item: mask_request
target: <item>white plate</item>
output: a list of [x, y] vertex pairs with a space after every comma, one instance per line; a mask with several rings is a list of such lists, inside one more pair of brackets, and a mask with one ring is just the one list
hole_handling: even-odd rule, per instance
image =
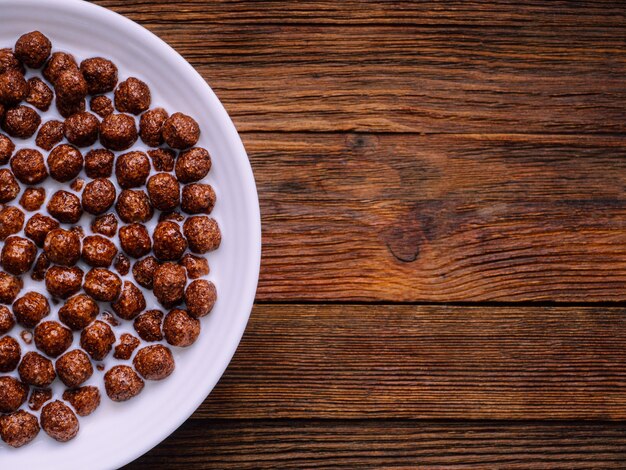
[[[255, 183], [245, 150], [233, 124], [216, 96], [198, 73], [179, 55], [161, 40], [137, 24], [113, 12], [80, 0], [0, 0], [0, 47], [12, 46], [19, 35], [38, 29], [51, 39], [54, 50], [70, 51], [79, 59], [96, 56], [108, 57], [118, 65], [121, 80], [133, 75], [147, 82], [152, 90], [153, 106], [161, 105], [171, 112], [180, 111], [197, 118], [202, 130], [199, 145], [208, 149], [214, 165], [206, 181], [214, 186], [218, 199], [213, 215], [219, 222], [223, 236], [222, 247], [208, 256], [211, 269], [209, 277], [217, 286], [218, 300], [212, 313], [202, 320], [202, 332], [198, 341], [188, 349], [175, 348], [176, 369], [173, 375], [161, 382], [148, 382], [139, 396], [125, 403], [113, 403], [103, 394], [102, 404], [93, 415], [80, 419], [81, 429], [76, 439], [64, 444], [56, 443], [42, 431], [35, 441], [21, 449], [12, 449], [0, 442], [0, 469], [105, 469], [118, 468], [139, 457], [167, 437], [193, 413], [214, 387], [229, 363], [243, 334], [252, 307], [258, 279], [261, 247], [260, 215]], [[102, 372], [95, 374], [91, 383], [99, 383], [102, 391]]]

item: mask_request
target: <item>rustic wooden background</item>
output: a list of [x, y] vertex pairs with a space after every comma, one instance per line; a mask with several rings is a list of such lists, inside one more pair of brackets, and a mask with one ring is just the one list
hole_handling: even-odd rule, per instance
[[405, 2], [374, 1], [96, 0], [155, 32], [194, 65], [218, 94], [241, 133], [255, 171], [263, 213], [264, 253], [257, 303], [241, 346], [219, 386], [184, 426], [127, 469], [440, 467], [565, 468], [623, 468], [626, 464], [626, 229], [626, 4], [615, 1], [573, 2]]

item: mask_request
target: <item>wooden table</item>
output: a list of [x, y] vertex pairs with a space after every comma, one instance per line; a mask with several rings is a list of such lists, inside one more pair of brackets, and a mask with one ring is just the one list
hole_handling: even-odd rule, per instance
[[191, 419], [165, 442], [127, 468], [349, 468], [382, 467], [623, 468], [626, 464], [626, 83], [626, 5], [620, 2], [468, 2], [309, 1], [305, 2], [97, 0], [154, 31], [193, 64], [218, 94], [242, 135], [256, 174], [263, 216], [264, 252], [257, 302], [242, 344], [220, 384]]

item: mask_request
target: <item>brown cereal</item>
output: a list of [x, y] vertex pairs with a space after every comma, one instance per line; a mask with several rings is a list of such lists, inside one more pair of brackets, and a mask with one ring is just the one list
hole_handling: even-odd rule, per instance
[[12, 304], [17, 296], [20, 292], [23, 287], [23, 282], [20, 278], [16, 277], [4, 272], [0, 272], [0, 303], [5, 304]]
[[67, 386], [71, 388], [79, 387], [93, 375], [93, 367], [88, 355], [85, 352], [75, 349], [62, 355], [56, 362], [55, 369], [60, 380]]
[[119, 196], [116, 205], [116, 209], [119, 216], [122, 221], [128, 223], [136, 223], [147, 222], [152, 218], [154, 211], [147, 194], [141, 190], [134, 190], [124, 189]]
[[109, 237], [113, 237], [117, 233], [117, 229], [118, 225], [117, 219], [114, 214], [109, 213], [95, 218], [91, 226], [92, 231]]
[[215, 205], [216, 197], [214, 190], [209, 184], [189, 184], [184, 187], [182, 191], [182, 202], [181, 207], [183, 211], [189, 214], [207, 214], [211, 213]]
[[11, 201], [15, 199], [18, 195], [20, 191], [20, 186], [13, 174], [9, 169], [0, 169], [0, 203], [6, 203]]
[[94, 114], [84, 111], [70, 115], [64, 122], [64, 134], [68, 142], [79, 147], [85, 147], [93, 145], [97, 141], [100, 123], [98, 119]]
[[8, 109], [5, 114], [2, 121], [2, 129], [11, 136], [26, 139], [32, 137], [36, 132], [41, 122], [41, 118], [35, 110], [26, 106], [20, 105], [16, 107]]
[[179, 112], [169, 117], [165, 122], [163, 126], [162, 132], [164, 140], [171, 148], [178, 149], [185, 149], [193, 146], [198, 142], [200, 134], [200, 129], [198, 123], [191, 117]]
[[[10, 158], [15, 150], [15, 145], [9, 137], [0, 133], [0, 165], [4, 165], [9, 162]], [[0, 113], [0, 118], [2, 117], [2, 113]]]
[[141, 186], [145, 184], [150, 171], [150, 165], [148, 157], [144, 152], [136, 151], [132, 151], [118, 157], [115, 167], [115, 174], [119, 184], [124, 189], [126, 189]]
[[0, 337], [0, 372], [10, 372], [16, 369], [21, 359], [21, 349], [18, 342], [13, 338], [9, 336]]
[[78, 69], [77, 63], [72, 55], [64, 52], [56, 52], [53, 53], [43, 69], [43, 75], [50, 83], [54, 84], [62, 72], [71, 69]]
[[127, 333], [121, 335], [119, 343], [115, 346], [114, 355], [113, 353], [114, 358], [121, 360], [128, 360], [132, 355], [134, 351], [140, 344], [140, 340], [133, 336]]
[[187, 248], [187, 242], [183, 236], [177, 223], [169, 221], [164, 221], [157, 224], [153, 234], [153, 250], [156, 257], [161, 261], [177, 261], [182, 257]]
[[0, 51], [0, 73], [4, 73], [8, 70], [13, 69], [17, 70], [24, 74], [25, 70], [22, 64], [15, 56], [11, 48], [2, 48]]
[[33, 328], [44, 318], [50, 314], [50, 306], [47, 298], [40, 293], [31, 291], [16, 300], [13, 305], [13, 312], [18, 323], [27, 328]]
[[133, 319], [146, 308], [146, 300], [141, 290], [130, 281], [125, 281], [122, 290], [121, 294], [117, 301], [111, 304], [111, 306], [115, 313], [121, 318], [127, 320], [131, 320]]
[[111, 99], [104, 95], [100, 95], [92, 98], [90, 102], [90, 107], [91, 111], [103, 118], [110, 115], [114, 113], [114, 108]]
[[56, 146], [49, 155], [47, 159], [50, 175], [56, 180], [62, 182], [67, 182], [77, 177], [83, 167], [83, 157], [80, 151], [74, 146], [66, 144]]
[[105, 178], [97, 178], [86, 185], [86, 186], [82, 194], [82, 205], [85, 211], [94, 215], [99, 215], [104, 213], [114, 205], [116, 197], [116, 191], [115, 187], [111, 181]]
[[118, 402], [126, 401], [138, 395], [144, 389], [144, 382], [131, 367], [124, 365], [118, 365], [110, 369], [104, 376], [105, 388], [107, 394], [111, 400]]
[[118, 70], [115, 64], [109, 60], [100, 57], [84, 59], [80, 65], [80, 69], [88, 85], [88, 91], [91, 95], [106, 93], [114, 90], [118, 80]]
[[58, 312], [59, 320], [73, 330], [79, 331], [85, 328], [96, 318], [99, 312], [99, 306], [92, 298], [84, 294], [79, 294], [68, 299]]
[[28, 80], [29, 92], [28, 96], [26, 98], [26, 102], [42, 111], [48, 111], [53, 100], [53, 93], [49, 86], [38, 77], [34, 77]]
[[140, 119], [140, 137], [145, 144], [152, 147], [157, 147], [163, 143], [162, 128], [169, 115], [163, 108], [157, 108], [144, 112]]
[[213, 308], [217, 298], [216, 288], [212, 282], [205, 280], [195, 280], [186, 288], [185, 295], [185, 301], [189, 315], [195, 318], [203, 317], [209, 314]]
[[0, 102], [9, 107], [16, 105], [28, 97], [29, 90], [29, 86], [22, 73], [14, 69], [12, 69], [0, 74]]
[[108, 239], [98, 235], [86, 237], [83, 242], [82, 255], [83, 260], [89, 265], [93, 267], [109, 267], [113, 261], [117, 253], [117, 249], [113, 243]]
[[6, 206], [0, 209], [0, 241], [4, 241], [7, 237], [20, 231], [24, 224], [24, 213], [19, 208], [12, 206]]
[[201, 326], [199, 320], [192, 317], [184, 310], [180, 309], [174, 309], [166, 315], [163, 326], [163, 331], [167, 342], [174, 346], [187, 347], [193, 344], [197, 339], [200, 333]]
[[175, 171], [176, 175], [180, 182], [185, 183], [190, 183], [198, 181], [205, 177], [209, 173], [212, 164], [210, 156], [207, 150], [199, 147], [195, 147], [188, 150], [181, 152], [176, 162]]
[[185, 267], [187, 271], [187, 275], [189, 279], [197, 279], [203, 276], [208, 275], [210, 271], [208, 261], [203, 257], [193, 255], [189, 253], [184, 255], [180, 262], [181, 265]]
[[164, 263], [155, 270], [153, 289], [155, 296], [160, 303], [168, 309], [182, 302], [184, 295], [184, 290], [186, 282], [186, 271], [182, 266], [172, 263]]
[[62, 72], [61, 72], [54, 83], [54, 85], [58, 101], [69, 103], [76, 103], [84, 100], [88, 93], [87, 83], [81, 73], [76, 69], [70, 68]]
[[0, 413], [11, 413], [17, 410], [26, 400], [28, 396], [29, 387], [15, 378], [7, 376], [0, 376]]
[[81, 178], [76, 178], [70, 185], [70, 187], [73, 191], [78, 192], [82, 191], [84, 187], [85, 181]]
[[62, 442], [66, 442], [72, 439], [78, 434], [79, 428], [79, 422], [73, 411], [65, 404], [58, 400], [47, 404], [43, 407], [40, 418], [41, 422], [41, 426], [48, 435], [57, 441]]
[[50, 262], [45, 254], [46, 253], [41, 253], [34, 263], [33, 269], [31, 273], [31, 277], [33, 280], [40, 281], [44, 280], [45, 274], [50, 266]]
[[24, 330], [20, 333], [20, 336], [25, 343], [29, 345], [31, 344], [33, 340], [33, 336], [31, 332]]
[[66, 191], [60, 190], [53, 194], [47, 205], [48, 212], [56, 219], [62, 223], [75, 224], [79, 221], [83, 213], [83, 210], [79, 198], [75, 195]]
[[0, 262], [5, 271], [11, 274], [20, 275], [29, 271], [36, 258], [37, 252], [37, 248], [33, 242], [24, 238], [16, 236], [11, 236], [5, 240], [1, 253], [1, 257]]
[[154, 256], [148, 256], [136, 262], [132, 269], [133, 275], [138, 284], [146, 288], [151, 289], [153, 288], [153, 281], [155, 272], [157, 268], [160, 264]]
[[116, 258], [114, 265], [115, 268], [120, 275], [124, 276], [128, 274], [130, 270], [131, 266], [130, 260], [121, 252]]
[[8, 333], [13, 328], [15, 324], [15, 320], [10, 310], [5, 306], [0, 306], [0, 335]]
[[176, 154], [173, 150], [169, 149], [161, 148], [150, 150], [149, 149], [148, 154], [152, 160], [155, 171], [159, 171], [170, 172], [174, 170]]
[[50, 55], [52, 46], [51, 42], [45, 35], [38, 31], [33, 31], [20, 36], [15, 45], [15, 54], [16, 58], [31, 68], [40, 68], [43, 66]]
[[45, 278], [45, 284], [48, 291], [52, 296], [65, 299], [75, 294], [80, 290], [84, 272], [79, 268], [75, 266], [74, 267], [52, 266], [46, 271]]
[[79, 261], [81, 254], [81, 244], [80, 237], [74, 232], [59, 228], [51, 231], [47, 234], [44, 244], [44, 250], [49, 260], [53, 263], [65, 266], [73, 266]]
[[80, 343], [81, 347], [96, 361], [102, 361], [110, 352], [115, 342], [115, 336], [110, 326], [99, 320], [97, 320], [85, 328], [81, 334]]
[[159, 222], [167, 221], [171, 221], [179, 223], [184, 221], [185, 220], [185, 216], [176, 211], [172, 211], [174, 212], [164, 212], [160, 214], [159, 218]]
[[119, 112], [138, 115], [145, 111], [149, 108], [151, 101], [151, 94], [148, 85], [136, 78], [131, 77], [120, 83], [114, 93], [115, 106]]
[[136, 223], [120, 228], [119, 233], [120, 244], [124, 252], [128, 255], [135, 258], [140, 258], [146, 255], [151, 251], [152, 243], [150, 236], [145, 226]]
[[17, 179], [23, 183], [29, 185], [34, 185], [43, 182], [48, 176], [48, 172], [46, 168], [43, 156], [40, 152], [34, 149], [21, 149], [13, 156], [10, 162], [11, 168]]
[[49, 232], [59, 228], [59, 223], [50, 217], [39, 214], [35, 214], [28, 221], [24, 230], [25, 235], [29, 238], [34, 241], [37, 246], [44, 248], [45, 240]]
[[57, 98], [56, 103], [56, 108], [63, 118], [68, 118], [73, 115], [80, 112], [84, 112], [86, 109], [86, 103], [85, 98], [75, 102], [73, 101], [68, 101]]
[[21, 410], [6, 416], [0, 417], [0, 436], [5, 443], [12, 447], [17, 448], [21, 447], [31, 442], [38, 434], [40, 429], [37, 417], [23, 410]]
[[73, 335], [71, 331], [55, 321], [48, 321], [38, 324], [34, 331], [34, 340], [38, 349], [47, 355], [55, 358], [64, 353], [71, 346], [73, 339]]
[[109, 178], [112, 174], [115, 155], [111, 151], [104, 149], [94, 149], [89, 151], [85, 157], [85, 171], [88, 177], [93, 178]]
[[51, 400], [53, 395], [51, 389], [47, 388], [43, 389], [38, 389], [36, 388], [32, 390], [29, 400], [29, 408], [34, 411], [39, 411], [46, 402]]
[[164, 315], [160, 310], [148, 310], [137, 317], [134, 322], [134, 328], [140, 337], [142, 339], [149, 342], [160, 341], [163, 339], [161, 327]]
[[37, 352], [27, 352], [23, 357], [18, 367], [18, 373], [22, 382], [29, 385], [41, 388], [49, 386], [56, 379], [56, 374], [52, 362]]
[[28, 187], [24, 192], [21, 197], [19, 202], [21, 206], [25, 209], [29, 211], [34, 211], [38, 210], [42, 206], [45, 201], [46, 194], [45, 189], [40, 187], [32, 188]]
[[170, 349], [160, 344], [144, 347], [138, 351], [133, 361], [134, 367], [143, 378], [147, 380], [163, 380], [172, 374], [175, 368], [175, 364], [173, 356]]
[[43, 124], [39, 130], [36, 139], [36, 145], [45, 150], [49, 151], [63, 139], [63, 122], [56, 120], [50, 120]]
[[133, 117], [126, 114], [111, 114], [103, 119], [100, 125], [100, 143], [106, 148], [117, 151], [122, 151], [128, 149], [137, 141], [138, 137], [135, 120]]
[[92, 414], [98, 407], [100, 405], [101, 399], [100, 393], [97, 387], [91, 386], [84, 386], [77, 389], [67, 390], [63, 393], [63, 399], [71, 404], [76, 411], [77, 414], [82, 417]]
[[202, 254], [217, 249], [221, 242], [221, 233], [218, 225], [215, 220], [205, 216], [194, 216], [188, 218], [183, 225], [183, 231], [189, 245], [190, 250], [195, 253]]
[[121, 292], [122, 282], [118, 275], [104, 268], [92, 268], [87, 274], [85, 278], [84, 289], [93, 299], [100, 301], [113, 302], [118, 298]]
[[148, 193], [153, 206], [160, 211], [173, 211], [180, 203], [180, 186], [177, 180], [173, 175], [166, 173], [159, 173], [154, 175], [148, 180], [147, 187]]

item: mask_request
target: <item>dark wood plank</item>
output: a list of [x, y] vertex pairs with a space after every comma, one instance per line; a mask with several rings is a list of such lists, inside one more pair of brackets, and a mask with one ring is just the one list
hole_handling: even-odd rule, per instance
[[310, 135], [245, 135], [259, 187], [264, 230], [262, 271], [258, 300], [461, 301], [626, 301], [626, 254], [624, 247], [626, 224], [626, 139], [613, 137], [521, 136]]
[[[585, 133], [626, 131], [626, 37], [619, 28], [610, 29], [597, 22], [572, 21], [572, 25], [546, 26], [540, 18], [554, 21], [551, 8], [538, 8], [525, 26], [502, 26], [487, 29], [456, 25], [435, 27], [405, 25], [361, 26], [258, 24], [253, 25], [224, 23], [210, 25], [182, 20], [177, 12], [196, 11], [197, 18], [211, 18], [210, 11], [202, 13], [203, 4], [175, 4], [162, 14], [142, 13], [154, 3], [122, 7], [118, 4], [108, 4], [128, 14], [138, 8], [131, 16], [171, 44], [193, 64], [214, 88], [241, 131], [372, 131], [441, 133], [502, 132], [519, 133], [534, 132]], [[506, 11], [481, 10], [486, 20], [507, 16]], [[300, 7], [294, 2], [283, 9], [283, 17]], [[522, 11], [516, 6], [510, 5], [507, 10]], [[572, 6], [570, 15], [579, 10]]]
[[513, 423], [491, 422], [442, 422], [365, 420], [347, 421], [273, 421], [229, 421], [192, 419], [160, 446], [124, 469], [245, 469], [268, 468], [294, 469], [309, 468], [325, 469], [336, 468], [447, 468], [559, 469], [622, 468], [626, 457], [626, 424], [590, 423], [527, 422]]
[[405, 306], [350, 306], [260, 305], [255, 308], [243, 342], [224, 377], [195, 416], [205, 418], [255, 419], [290, 418], [577, 419], [626, 419], [626, 318], [624, 308], [560, 308]]

